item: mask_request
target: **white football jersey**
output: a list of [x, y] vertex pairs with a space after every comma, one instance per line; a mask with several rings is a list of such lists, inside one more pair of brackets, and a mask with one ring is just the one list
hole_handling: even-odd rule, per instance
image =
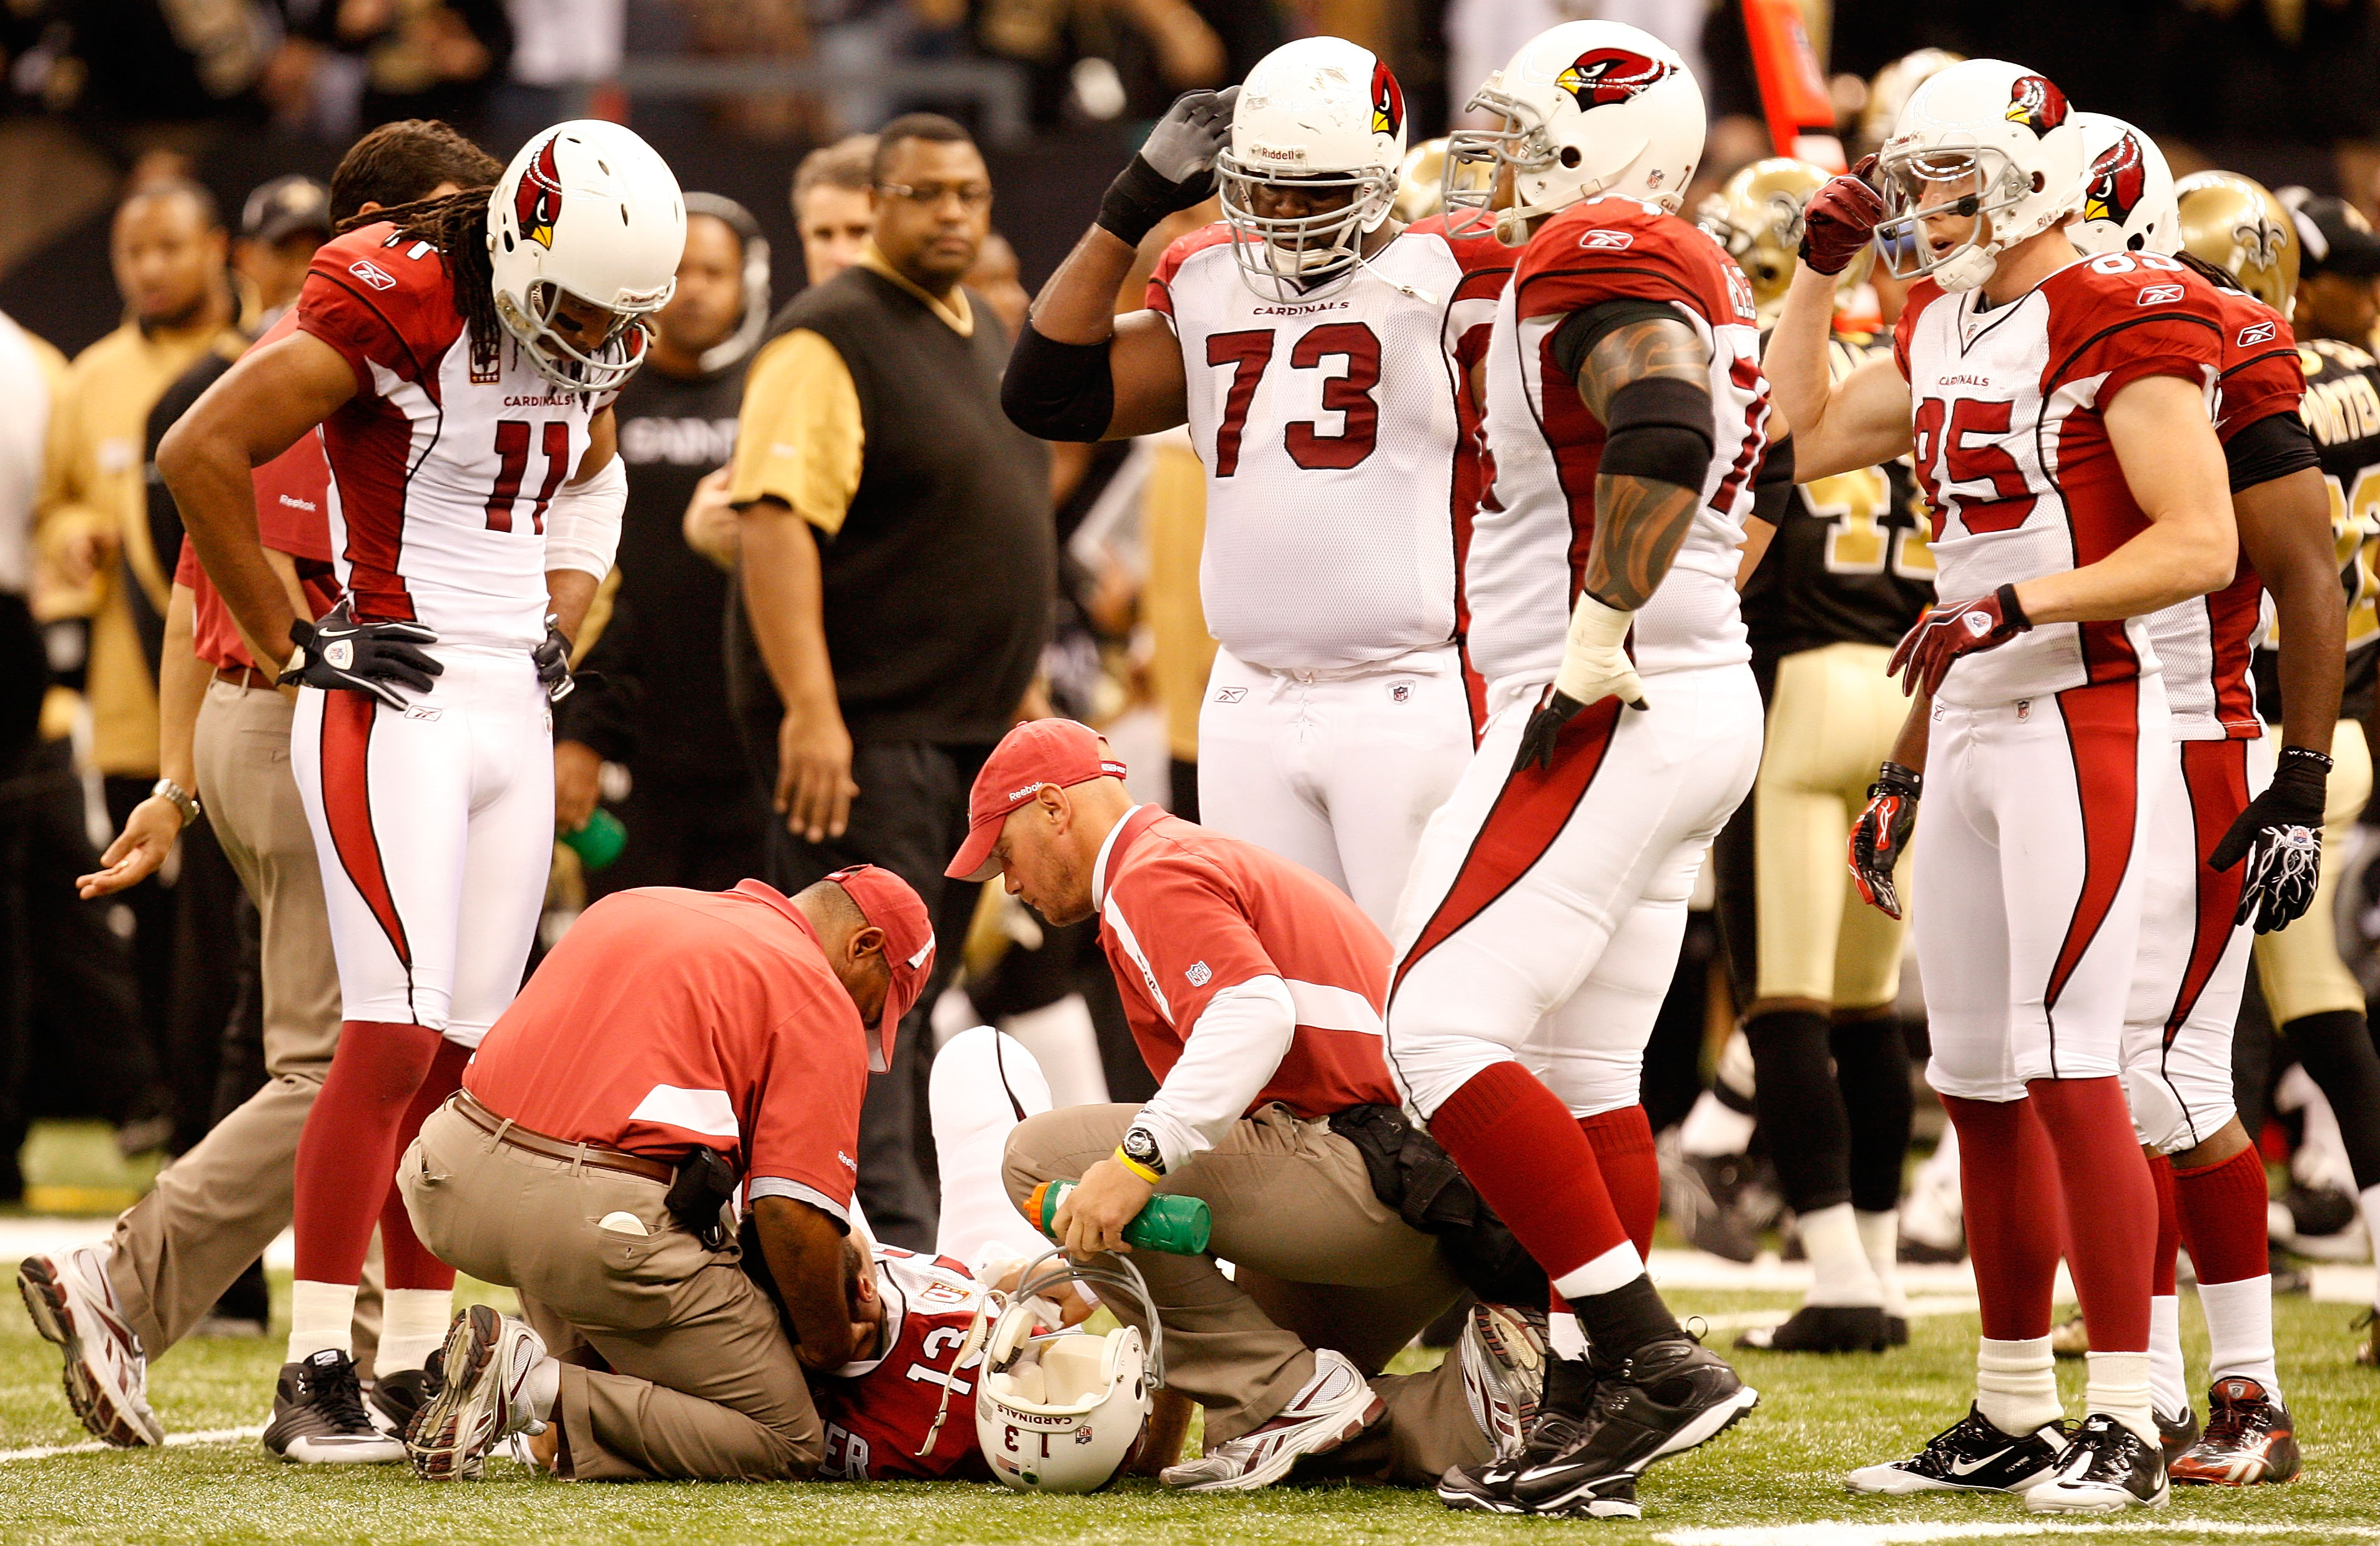
[[1451, 641], [1463, 627], [1459, 553], [1477, 488], [1477, 447], [1460, 370], [1467, 336], [1476, 355], [1494, 295], [1515, 254], [1487, 235], [1451, 239], [1435, 219], [1402, 231], [1346, 288], [1324, 299], [1283, 305], [1257, 296], [1243, 281], [1222, 224], [1184, 236], [1166, 251], [1148, 286], [1148, 306], [1170, 317], [1184, 355], [1190, 436], [1208, 475], [1201, 593], [1208, 629], [1238, 659], [1279, 670], [1325, 670], [1384, 660]]
[[329, 515], [334, 563], [361, 618], [417, 620], [446, 642], [531, 648], [543, 640], [548, 603], [543, 520], [556, 492], [576, 473], [589, 447], [590, 420], [613, 395], [565, 392], [538, 372], [507, 335], [492, 360], [476, 361], [442, 256], [426, 242], [399, 240], [385, 222], [341, 237], [318, 250], [298, 302], [298, 326], [340, 351], [356, 373], [358, 394], [321, 426], [333, 480]]
[[1551, 359], [1555, 335], [1566, 316], [1614, 299], [1647, 299], [1672, 307], [1708, 346], [1716, 444], [1700, 506], [1670, 569], [1635, 619], [1629, 646], [1640, 675], [1737, 663], [1751, 657], [1734, 583], [1755, 476], [1766, 453], [1770, 397], [1758, 364], [1759, 333], [1749, 285], [1723, 249], [1705, 232], [1646, 203], [1615, 198], [1573, 204], [1538, 229], [1498, 306], [1488, 359], [1486, 429], [1493, 481], [1475, 519], [1466, 577], [1472, 658], [1500, 703], [1519, 687], [1550, 681], [1560, 667], [1594, 531], [1596, 479], [1606, 431], [1578, 398], [1575, 382]]
[[[2204, 387], [2211, 415], [2223, 342], [2213, 287], [2175, 260], [2155, 254], [2116, 252], [2076, 262], [2008, 304], [1985, 309], [1981, 289], [1950, 297], [1929, 279], [1913, 286], [1895, 331], [1895, 359], [1912, 391], [1914, 467], [1930, 508], [1937, 592], [1949, 605], [1980, 599], [2000, 587], [2096, 563], [2147, 527], [2105, 431], [2104, 406], [2125, 384], [2149, 375], [2178, 374]], [[1983, 707], [2157, 673], [2161, 665], [2146, 618], [2042, 625], [1993, 650], [1959, 658], [1944, 680], [1938, 696], [1960, 706]]]

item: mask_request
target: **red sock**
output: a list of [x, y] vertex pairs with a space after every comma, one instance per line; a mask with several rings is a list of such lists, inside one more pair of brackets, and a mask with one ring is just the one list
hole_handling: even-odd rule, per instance
[[1640, 1104], [1580, 1118], [1578, 1125], [1595, 1152], [1607, 1193], [1641, 1259], [1648, 1256], [1660, 1206], [1659, 1176], [1654, 1141], [1647, 1114]]
[[[380, 1220], [384, 1262], [385, 1284], [388, 1288], [452, 1289], [455, 1272], [421, 1244], [415, 1233], [402, 1195], [393, 1175]], [[460, 1075], [472, 1057], [472, 1049], [442, 1039], [431, 1065], [403, 1117], [395, 1138], [395, 1154], [399, 1162], [418, 1136], [424, 1119], [459, 1088]]]
[[373, 1225], [380, 1220], [395, 1172], [395, 1138], [408, 1106], [444, 1041], [437, 1031], [418, 1025], [351, 1020], [343, 1022], [332, 1066], [302, 1131], [296, 1160], [294, 1220], [297, 1246], [296, 1277], [304, 1281], [351, 1284], [358, 1282]]
[[2217, 1164], [2172, 1171], [2174, 1196], [2182, 1238], [2187, 1241], [2200, 1283], [2230, 1283], [2264, 1276], [2271, 1271], [2267, 1244], [2267, 1187], [2260, 1154], [2252, 1147]]
[[2156, 1231], [2151, 1290], [2153, 1296], [2173, 1296], [2178, 1294], [2177, 1256], [2181, 1239], [2173, 1171], [2166, 1156], [2148, 1157], [2148, 1164], [2157, 1200]]
[[2027, 1102], [1988, 1102], [1945, 1095], [1942, 1102], [1958, 1133], [1964, 1220], [1980, 1306], [1983, 1337], [1995, 1340], [2026, 1340], [2048, 1335], [2062, 1219], [2055, 1156]]
[[1478, 1191], [1552, 1279], [1559, 1279], [1629, 1240], [1605, 1187], [1594, 1148], [1561, 1102], [1515, 1061], [1494, 1063], [1467, 1081], [1440, 1105], [1427, 1126]]
[[2055, 1154], [2071, 1234], [2068, 1260], [2094, 1352], [2143, 1352], [2148, 1346], [2152, 1268], [2157, 1237], [2156, 1194], [2117, 1077], [2083, 1079], [2040, 1079], [2029, 1082], [2030, 1099]]

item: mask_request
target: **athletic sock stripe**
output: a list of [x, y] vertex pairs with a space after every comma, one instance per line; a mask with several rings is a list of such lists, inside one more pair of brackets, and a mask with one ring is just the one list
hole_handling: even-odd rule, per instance
[[378, 921], [401, 964], [410, 972], [409, 944], [386, 877], [373, 825], [370, 802], [369, 748], [379, 708], [377, 701], [363, 692], [342, 689], [324, 691], [321, 741], [322, 785], [326, 820], [342, 868]]

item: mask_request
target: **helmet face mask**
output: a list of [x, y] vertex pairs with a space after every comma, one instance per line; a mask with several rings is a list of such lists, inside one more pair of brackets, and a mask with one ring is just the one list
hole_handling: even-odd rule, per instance
[[[2010, 215], [2033, 190], [2031, 178], [1997, 147], [1945, 140], [1885, 152], [1877, 169], [1888, 213], [1876, 227], [1876, 246], [1888, 272], [1903, 281], [1932, 275], [1949, 290], [1971, 289], [1989, 277], [2002, 246], [1994, 239], [1994, 217]], [[1937, 236], [1953, 237], [1939, 251], [1934, 247]], [[1944, 229], [1960, 221], [1966, 222], [1964, 232]]]
[[1363, 263], [1365, 241], [1390, 219], [1398, 193], [1398, 169], [1406, 153], [1405, 110], [1401, 89], [1386, 64], [1368, 50], [1339, 38], [1315, 37], [1293, 41], [1265, 56], [1250, 72], [1235, 102], [1229, 139], [1214, 163], [1218, 191], [1242, 281], [1259, 298], [1281, 304], [1318, 298], [1351, 284]]
[[[1323, 298], [1353, 281], [1364, 237], [1387, 220], [1398, 192], [1395, 173], [1384, 168], [1295, 175], [1246, 166], [1227, 151], [1218, 157], [1216, 171], [1223, 217], [1233, 232], [1233, 252], [1245, 283], [1262, 298], [1282, 303]], [[1284, 191], [1293, 191], [1305, 214], [1265, 213], [1267, 204], [1279, 204]]]
[[[538, 281], [529, 286], [526, 310], [501, 290], [495, 298], [498, 318], [541, 376], [572, 391], [607, 391], [625, 383], [641, 365], [652, 341], [651, 315], [667, 303], [667, 295], [651, 307], [635, 311], [615, 310], [570, 294], [550, 281]], [[571, 335], [583, 330], [556, 328], [565, 299], [607, 313], [611, 320], [601, 340], [589, 350], [574, 342]]]

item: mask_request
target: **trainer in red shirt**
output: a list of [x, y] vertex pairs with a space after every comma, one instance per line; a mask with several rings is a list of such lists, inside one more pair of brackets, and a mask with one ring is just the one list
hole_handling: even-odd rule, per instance
[[1384, 1059], [1381, 1016], [1390, 957], [1389, 941], [1346, 895], [1315, 874], [1259, 846], [1134, 804], [1098, 733], [1075, 722], [1051, 718], [1015, 726], [989, 758], [972, 787], [969, 835], [947, 873], [969, 880], [1004, 874], [1006, 886], [1056, 926], [1099, 915], [1099, 935], [1146, 1062], [1162, 1084], [1137, 1114], [1112, 1160], [1090, 1167], [1058, 1221], [1078, 1254], [1110, 1248], [1160, 1181], [1214, 1146], [1239, 1119], [1275, 1102], [1309, 1120], [1356, 1105], [1398, 1102]]

